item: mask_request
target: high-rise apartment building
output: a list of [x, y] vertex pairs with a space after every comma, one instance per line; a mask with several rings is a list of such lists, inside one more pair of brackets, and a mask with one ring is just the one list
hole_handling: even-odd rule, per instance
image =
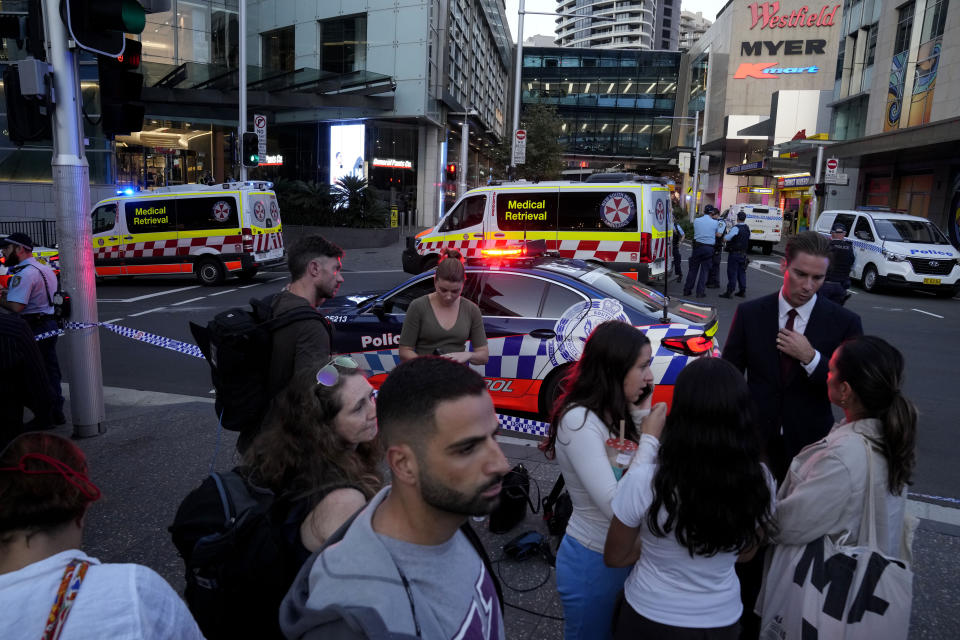
[[679, 34], [679, 51], [687, 51], [693, 47], [699, 39], [707, 30], [711, 26], [712, 22], [704, 17], [702, 12], [698, 12], [680, 11]]
[[564, 47], [655, 50], [677, 50], [680, 9], [680, 0], [557, 0], [557, 12], [576, 15], [558, 15], [555, 43]]

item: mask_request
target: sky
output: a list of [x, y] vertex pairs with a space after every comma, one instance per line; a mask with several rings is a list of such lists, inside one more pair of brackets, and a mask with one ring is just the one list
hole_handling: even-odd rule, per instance
[[[555, 17], [539, 15], [531, 15], [527, 13], [524, 20], [524, 38], [537, 34], [554, 35]], [[726, 4], [727, 0], [681, 0], [681, 10], [694, 12], [701, 11], [707, 19], [714, 20], [716, 13]], [[508, 22], [512, 36], [516, 42], [519, 0], [505, 0]], [[557, 5], [557, 0], [525, 0], [525, 11], [554, 12]]]

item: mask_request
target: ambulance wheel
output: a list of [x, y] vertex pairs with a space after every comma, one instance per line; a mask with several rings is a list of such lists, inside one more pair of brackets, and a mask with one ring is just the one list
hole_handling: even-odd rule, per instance
[[872, 264], [865, 267], [862, 275], [861, 286], [865, 292], [875, 293], [879, 290], [880, 284], [877, 270]]
[[763, 255], [767, 255], [768, 256], [772, 254], [773, 250], [773, 243], [767, 243], [763, 244], [762, 249], [762, 251]]
[[561, 392], [561, 382], [567, 374], [572, 363], [556, 368], [550, 373], [542, 386], [539, 401], [539, 412], [542, 417], [549, 419], [560, 396]]
[[435, 254], [431, 254], [424, 258], [421, 264], [422, 268], [421, 272], [425, 272], [435, 268], [438, 264], [439, 260], [439, 255]]
[[238, 279], [245, 281], [249, 281], [253, 279], [257, 274], [259, 270], [256, 268], [252, 268], [250, 269], [245, 269], [238, 272], [237, 275]]
[[195, 274], [200, 283], [206, 286], [213, 286], [221, 284], [225, 278], [225, 274], [223, 266], [220, 261], [214, 258], [204, 258], [195, 263]]

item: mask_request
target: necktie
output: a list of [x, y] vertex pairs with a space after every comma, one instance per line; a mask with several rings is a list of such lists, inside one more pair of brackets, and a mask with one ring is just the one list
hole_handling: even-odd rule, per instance
[[[785, 382], [787, 379], [795, 359], [788, 355], [782, 351], [779, 352], [780, 362], [780, 368], [781, 380]], [[788, 312], [787, 317], [787, 321], [784, 328], [788, 330], [794, 330], [794, 322], [798, 312], [792, 308]]]

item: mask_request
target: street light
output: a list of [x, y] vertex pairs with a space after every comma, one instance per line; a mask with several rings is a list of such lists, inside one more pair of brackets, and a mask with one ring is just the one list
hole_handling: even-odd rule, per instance
[[606, 16], [600, 16], [586, 15], [568, 12], [549, 12], [525, 11], [525, 0], [519, 0], [518, 17], [518, 32], [517, 37], [514, 88], [514, 95], [511, 139], [512, 137], [510, 168], [510, 175], [513, 175], [515, 168], [513, 161], [517, 142], [515, 133], [519, 130], [520, 110], [521, 80], [523, 47], [523, 27], [525, 14], [553, 16], [567, 16], [583, 18], [588, 18], [595, 21], [617, 22], [617, 18]]

